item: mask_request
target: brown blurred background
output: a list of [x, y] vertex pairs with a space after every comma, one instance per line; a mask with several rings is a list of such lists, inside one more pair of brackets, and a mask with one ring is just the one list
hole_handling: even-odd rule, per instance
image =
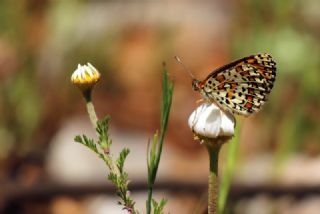
[[[237, 118], [240, 129], [240, 142], [236, 168], [226, 213], [250, 214], [289, 213], [319, 213], [320, 206], [320, 4], [318, 0], [293, 1], [287, 0], [256, 1], [252, 0], [177, 1], [29, 0], [1, 0], [0, 5], [0, 183], [0, 213], [125, 213], [117, 203], [113, 190], [106, 178], [107, 172], [103, 163], [82, 145], [73, 143], [74, 135], [84, 133], [95, 136], [87, 117], [84, 102], [78, 90], [70, 84], [69, 80], [78, 63], [92, 63], [102, 74], [102, 79], [94, 91], [94, 103], [99, 116], [111, 115], [111, 136], [114, 142], [113, 149], [115, 155], [123, 147], [128, 147], [132, 150], [126, 165], [131, 181], [132, 194], [140, 210], [144, 210], [146, 173], [146, 145], [153, 132], [158, 128], [161, 96], [161, 81], [162, 61], [166, 62], [171, 78], [176, 82], [169, 125], [159, 175], [156, 196], [168, 198], [167, 213], [202, 213], [205, 208], [206, 183], [208, 167], [207, 154], [203, 147], [193, 140], [192, 134], [187, 125], [187, 120], [200, 96], [192, 91], [190, 77], [172, 58], [177, 54], [199, 79], [203, 79], [213, 69], [234, 60], [254, 53], [265, 52], [272, 54], [277, 63], [277, 79], [269, 100], [261, 112], [249, 118]], [[226, 160], [227, 144], [223, 149], [220, 164], [222, 174]]]

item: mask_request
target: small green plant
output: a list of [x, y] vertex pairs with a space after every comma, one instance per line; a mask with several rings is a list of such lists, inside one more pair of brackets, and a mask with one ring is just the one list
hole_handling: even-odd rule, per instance
[[109, 136], [108, 131], [110, 118], [108, 115], [105, 119], [97, 121], [97, 126], [96, 131], [99, 137], [98, 141], [94, 141], [93, 139], [90, 139], [84, 135], [75, 137], [75, 141], [84, 145], [94, 152], [104, 161], [107, 166], [109, 170], [108, 179], [110, 181], [114, 184], [116, 188], [116, 193], [118, 197], [119, 195], [120, 200], [118, 203], [131, 213], [139, 213], [134, 207], [134, 203], [133, 199], [129, 196], [128, 185], [129, 181], [128, 178], [128, 174], [124, 170], [124, 166], [125, 160], [130, 151], [128, 148], [124, 148], [120, 153], [118, 158], [115, 160], [112, 159], [113, 156], [109, 153], [112, 142]]
[[[79, 65], [77, 70], [73, 74], [71, 78], [72, 83], [78, 86], [82, 93], [85, 99], [89, 117], [93, 127], [94, 127], [99, 140], [96, 140], [89, 138], [85, 135], [75, 137], [74, 141], [84, 145], [97, 154], [105, 163], [109, 170], [108, 179], [110, 181], [115, 185], [117, 195], [120, 199], [118, 203], [126, 210], [130, 213], [137, 214], [140, 212], [135, 208], [135, 201], [130, 197], [128, 185], [129, 181], [128, 173], [124, 169], [125, 160], [131, 151], [127, 148], [122, 149], [116, 160], [113, 157], [115, 156], [111, 154], [112, 141], [109, 135], [109, 128], [110, 116], [106, 116], [103, 120], [98, 120], [92, 102], [91, 94], [94, 86], [100, 79], [100, 73], [89, 63], [83, 66]], [[162, 214], [167, 200], [162, 199], [158, 202], [152, 198], [153, 188], [156, 178], [161, 156], [163, 145], [171, 107], [173, 91], [173, 83], [169, 80], [167, 71], [164, 67], [162, 87], [163, 91], [161, 114], [160, 135], [156, 132], [151, 143], [149, 141], [147, 158], [148, 168], [148, 197], [146, 204], [147, 213]]]
[[150, 214], [153, 206], [154, 214], [158, 214], [162, 213], [163, 208], [166, 203], [166, 200], [162, 199], [158, 204], [152, 197], [153, 188], [155, 181], [161, 156], [165, 133], [166, 133], [169, 116], [170, 111], [172, 102], [173, 89], [174, 89], [173, 83], [169, 80], [166, 68], [164, 66], [164, 72], [162, 86], [162, 95], [163, 93], [162, 102], [161, 113], [160, 134], [156, 132], [153, 137], [152, 142], [148, 144], [148, 154], [147, 158], [148, 170], [148, 197], [146, 205], [147, 214]]

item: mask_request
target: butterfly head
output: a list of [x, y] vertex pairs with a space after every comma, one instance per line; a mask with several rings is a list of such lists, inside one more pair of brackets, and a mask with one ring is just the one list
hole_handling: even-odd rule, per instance
[[200, 85], [200, 81], [195, 79], [193, 79], [192, 82], [192, 87], [194, 91], [200, 91], [201, 87]]

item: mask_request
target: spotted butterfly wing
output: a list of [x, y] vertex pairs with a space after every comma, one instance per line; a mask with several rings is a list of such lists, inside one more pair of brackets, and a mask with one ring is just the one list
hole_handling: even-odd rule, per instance
[[251, 114], [259, 111], [261, 107], [265, 102], [274, 84], [276, 73], [276, 63], [269, 54], [258, 54], [250, 56], [235, 61], [215, 70], [203, 81], [193, 80], [193, 88], [198, 91], [208, 100], [217, 104], [225, 110], [233, 113], [247, 116]]

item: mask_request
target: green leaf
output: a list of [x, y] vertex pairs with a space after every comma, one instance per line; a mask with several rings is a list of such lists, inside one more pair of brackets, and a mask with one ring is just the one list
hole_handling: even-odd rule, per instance
[[108, 176], [108, 180], [109, 180], [113, 183], [117, 184], [117, 180], [118, 180], [117, 176], [114, 172], [110, 172]]
[[160, 134], [157, 132], [154, 134], [152, 142], [149, 141], [148, 146], [147, 164], [148, 166], [148, 198], [146, 204], [147, 214], [151, 214], [152, 203], [154, 209], [154, 213], [156, 213], [156, 208], [161, 214], [162, 207], [160, 210], [158, 204], [154, 201], [152, 199], [153, 186], [155, 181], [158, 169], [162, 151], [164, 140], [164, 138], [167, 128], [169, 117], [172, 101], [174, 86], [173, 82], [169, 80], [167, 69], [164, 67], [163, 73], [162, 84], [162, 100], [161, 109], [160, 130]]
[[154, 210], [154, 214], [163, 214], [163, 210], [165, 205], [167, 202], [167, 200], [165, 199], [161, 199], [161, 201], [159, 203], [157, 202], [153, 199], [152, 200], [152, 206]]
[[80, 135], [77, 135], [74, 139], [75, 142], [82, 143], [83, 145], [82, 140], [82, 139]]
[[96, 130], [99, 136], [98, 144], [99, 144], [101, 148], [105, 151], [109, 149], [112, 144], [112, 140], [110, 138], [108, 133], [109, 129], [109, 126], [110, 116], [106, 116], [104, 119], [100, 120], [97, 122], [97, 126]]
[[163, 136], [167, 127], [170, 110], [171, 109], [173, 90], [174, 90], [174, 86], [173, 82], [169, 80], [168, 73], [166, 67], [164, 67], [163, 77], [162, 88], [162, 94], [163, 98], [162, 98], [161, 117], [161, 126], [160, 124], [161, 129], [160, 134], [161, 132]]
[[161, 199], [160, 203], [159, 201], [159, 206], [161, 209], [162, 210], [166, 204], [167, 203], [167, 199]]
[[89, 139], [87, 136], [83, 135], [82, 136], [82, 137], [78, 135], [78, 137], [77, 135], [74, 139], [75, 142], [80, 143], [84, 145], [93, 151], [98, 154], [100, 154], [93, 139]]
[[127, 172], [123, 172], [120, 176], [121, 183], [125, 186], [127, 186], [128, 180], [128, 173]]
[[152, 199], [152, 206], [155, 208], [159, 207], [158, 206], [158, 204], [156, 200]]
[[117, 160], [117, 167], [119, 170], [121, 174], [123, 171], [124, 161], [125, 163], [126, 158], [130, 152], [131, 151], [127, 148], [124, 148], [120, 153], [119, 158]]

